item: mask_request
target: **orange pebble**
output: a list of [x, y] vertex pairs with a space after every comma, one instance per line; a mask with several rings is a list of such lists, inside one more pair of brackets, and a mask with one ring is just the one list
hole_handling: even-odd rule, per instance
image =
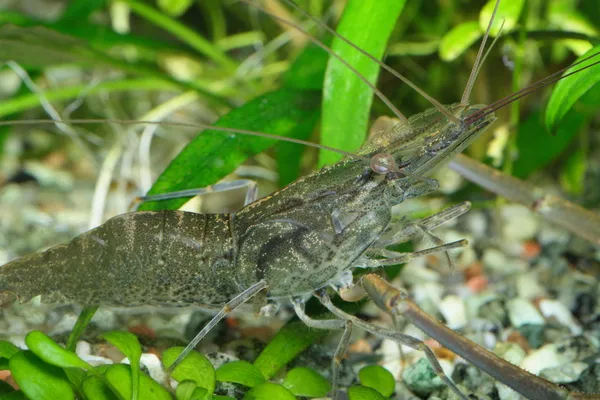
[[145, 325], [139, 324], [141, 325], [135, 325], [128, 328], [129, 332], [134, 334], [137, 336], [145, 337], [146, 338], [154, 339], [156, 338], [156, 334], [154, 330]]
[[465, 278], [467, 281], [475, 277], [482, 275], [484, 271], [483, 270], [483, 265], [479, 262], [475, 262], [470, 265], [464, 270], [464, 274]]
[[349, 352], [356, 353], [364, 353], [369, 354], [373, 352], [372, 346], [371, 345], [368, 341], [363, 339], [360, 339], [349, 345]]
[[487, 277], [483, 275], [479, 276], [476, 276], [468, 280], [467, 285], [472, 292], [477, 293], [478, 293], [486, 289], [489, 283]]
[[526, 338], [519, 332], [515, 330], [511, 332], [507, 338], [507, 342], [510, 342], [515, 343], [528, 353], [529, 353], [530, 349], [529, 343], [528, 343]]
[[537, 257], [540, 254], [541, 250], [541, 245], [536, 241], [532, 240], [528, 240], [523, 243], [523, 247], [521, 255], [523, 258], [530, 259]]

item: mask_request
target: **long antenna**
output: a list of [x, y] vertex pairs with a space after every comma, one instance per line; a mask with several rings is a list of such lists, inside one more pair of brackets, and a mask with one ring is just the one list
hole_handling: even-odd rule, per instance
[[461, 104], [465, 105], [469, 104], [469, 98], [476, 79], [478, 74], [481, 60], [485, 47], [486, 42], [489, 36], [493, 22], [497, 12], [500, 2], [500, 0], [496, 0], [494, 8], [489, 22], [485, 33], [481, 43], [473, 66], [467, 83], [461, 99]]
[[153, 125], [194, 128], [199, 128], [221, 132], [239, 134], [278, 140], [293, 143], [299, 144], [333, 152], [346, 156], [356, 158], [363, 158], [363, 157], [350, 152], [345, 151], [324, 145], [279, 135], [242, 129], [223, 127], [197, 123], [174, 122], [142, 120], [97, 119], [71, 119], [67, 120], [45, 119], [31, 119], [29, 120], [4, 120], [0, 121], [0, 126], [6, 126], [44, 124], [87, 124], [91, 125], [108, 123], [112, 123], [124, 125]]
[[[248, 0], [239, 0], [257, 9], [276, 20], [292, 27], [305, 35], [314, 43], [335, 58], [348, 68], [371, 89], [380, 100], [386, 104], [386, 105], [399, 120], [406, 121], [407, 119], [393, 104], [383, 93], [367, 80], [364, 76], [345, 60], [331, 49], [320, 41], [299, 25], [285, 19]], [[319, 23], [319, 21], [311, 17], [315, 22]]]
[[465, 119], [465, 123], [469, 125], [503, 107], [535, 91], [587, 69], [596, 65], [600, 64], [600, 60], [564, 75], [560, 76], [563, 73], [582, 63], [600, 55], [600, 51], [587, 57], [546, 77], [530, 85], [487, 106], [482, 108], [471, 116]]
[[[305, 11], [291, 0], [281, 0], [292, 7], [303, 15], [312, 20], [327, 31], [379, 65], [381, 67], [406, 84], [422, 96], [451, 121], [456, 124], [460, 124], [460, 120], [454, 115], [450, 111], [434, 98], [429, 95], [406, 77], [401, 74], [355, 44], [318, 19], [311, 15]], [[290, 23], [275, 15], [261, 8], [248, 0], [240, 0], [246, 3], [258, 8], [262, 11], [284, 23], [294, 26]], [[341, 58], [333, 50], [328, 47], [323, 45], [321, 47], [333, 56], [340, 60]], [[406, 118], [401, 118], [401, 120], [406, 120]], [[377, 96], [383, 101], [379, 95]], [[311, 37], [311, 40], [316, 40]], [[352, 70], [356, 73], [358, 71]], [[387, 105], [388, 103], [384, 101]]]

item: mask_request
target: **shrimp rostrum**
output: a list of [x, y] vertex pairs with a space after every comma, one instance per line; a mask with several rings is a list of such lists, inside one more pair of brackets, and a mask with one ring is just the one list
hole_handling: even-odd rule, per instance
[[[146, 305], [169, 306], [202, 305], [221, 310], [193, 340], [170, 368], [174, 368], [221, 318], [262, 291], [270, 300], [291, 300], [298, 317], [311, 327], [345, 330], [332, 364], [335, 396], [337, 370], [353, 325], [424, 352], [435, 371], [460, 399], [467, 400], [466, 395], [445, 375], [434, 354], [423, 342], [392, 329], [378, 327], [346, 313], [334, 306], [325, 289], [329, 287], [342, 288], [351, 285], [352, 270], [404, 263], [416, 257], [434, 253], [444, 254], [449, 250], [467, 245], [465, 240], [447, 243], [436, 241], [433, 247], [418, 251], [401, 253], [387, 250], [389, 246], [425, 236], [436, 238], [432, 231], [442, 224], [468, 211], [470, 203], [461, 203], [424, 219], [410, 222], [392, 220], [392, 206], [437, 190], [438, 182], [429, 177], [436, 168], [464, 149], [495, 121], [494, 110], [480, 105], [470, 105], [465, 97], [460, 103], [444, 106], [434, 103], [435, 107], [378, 131], [354, 154], [348, 154], [340, 161], [296, 181], [267, 197], [256, 200], [251, 190], [244, 208], [233, 214], [201, 214], [179, 211], [144, 211], [122, 214], [64, 244], [13, 261], [0, 268], [0, 307], [41, 296], [43, 302], [74, 303], [86, 306], [131, 306]], [[450, 349], [529, 398], [538, 399], [585, 398], [519, 369], [463, 338], [425, 314], [401, 292], [370, 273], [360, 281], [365, 291], [385, 311], [402, 315]], [[304, 313], [304, 300], [313, 293], [338, 319], [314, 320]], [[473, 69], [473, 80], [480, 65], [476, 63]]]

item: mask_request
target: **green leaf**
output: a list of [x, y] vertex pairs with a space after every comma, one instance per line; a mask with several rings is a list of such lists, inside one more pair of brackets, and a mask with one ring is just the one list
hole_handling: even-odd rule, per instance
[[185, 13], [193, 3], [194, 0], [157, 0], [157, 4], [158, 8], [173, 17], [178, 17]]
[[439, 50], [441, 39], [438, 37], [432, 37], [428, 36], [428, 37], [411, 38], [411, 40], [404, 40], [390, 45], [387, 52], [387, 56], [423, 56], [432, 54]]
[[[176, 381], [181, 382], [187, 380], [194, 381], [198, 387], [206, 388], [207, 392], [206, 399], [211, 397], [215, 387], [215, 371], [213, 366], [205, 356], [195, 351], [191, 351], [187, 356], [174, 370], [171, 375]], [[165, 369], [168, 369], [181, 353], [185, 347], [174, 347], [168, 349], [164, 352], [162, 361]]]
[[176, 391], [176, 400], [200, 400], [205, 398], [207, 394], [207, 390], [204, 388], [198, 388], [196, 382], [190, 380], [186, 380], [178, 384]]
[[[120, 364], [110, 365], [106, 372], [105, 376], [107, 380], [120, 395], [125, 399], [132, 399], [132, 371], [130, 365]], [[143, 373], [140, 374], [139, 391], [139, 398], [145, 400], [172, 400], [172, 398], [168, 391], [153, 379]]]
[[72, 400], [75, 395], [73, 390], [63, 371], [60, 368], [47, 364], [30, 351], [22, 351], [12, 356], [9, 363], [11, 371], [16, 383], [29, 399], [34, 400]]
[[16, 392], [15, 391], [15, 390], [10, 384], [3, 380], [0, 380], [0, 399], [4, 399], [3, 395]]
[[113, 331], [114, 332], [109, 332], [103, 335], [105, 339], [119, 349], [130, 361], [132, 373], [132, 400], [137, 400], [139, 393], [140, 360], [142, 352], [141, 346], [136, 336], [129, 332]]
[[93, 368], [88, 363], [82, 360], [74, 353], [63, 348], [42, 332], [36, 331], [32, 331], [25, 337], [25, 342], [30, 350], [37, 356], [45, 362], [52, 365], [63, 368], [80, 368], [86, 370]]
[[84, 370], [77, 368], [63, 368], [64, 371], [67, 378], [71, 383], [74, 387], [76, 391], [80, 394], [83, 392], [82, 384], [88, 375]]
[[363, 386], [353, 386], [348, 389], [348, 396], [349, 400], [386, 400], [386, 397], [382, 396], [378, 391], [372, 388]]
[[66, 349], [71, 351], [75, 351], [77, 343], [79, 339], [83, 333], [90, 322], [98, 308], [98, 305], [93, 307], [85, 307], [79, 315], [75, 325], [72, 330], [67, 341]]
[[304, 367], [298, 367], [289, 371], [283, 382], [283, 386], [285, 387], [296, 396], [311, 397], [326, 397], [328, 393], [332, 388], [330, 383], [313, 369]]
[[366, 366], [359, 371], [358, 377], [361, 384], [366, 387], [370, 387], [376, 390], [384, 396], [389, 397], [395, 390], [395, 380], [392, 374], [386, 369], [377, 365], [373, 365], [371, 366]]
[[[354, 151], [363, 143], [367, 133], [368, 118], [373, 96], [371, 89], [345, 65], [336, 58], [330, 57], [323, 90], [323, 98], [321, 129], [321, 143], [341, 150]], [[337, 29], [338, 33], [376, 58], [381, 59], [395, 24], [404, 7], [405, 0], [381, 0], [377, 1], [351, 0], [347, 3]], [[351, 65], [371, 83], [376, 83], [379, 71], [379, 66], [340, 39], [334, 38], [331, 50]], [[340, 154], [320, 152], [319, 165], [334, 163], [340, 159]]]
[[572, 154], [568, 159], [561, 171], [560, 176], [560, 184], [563, 189], [572, 195], [582, 195], [585, 189], [584, 180], [587, 168], [587, 164], [586, 153], [584, 149], [580, 149]]
[[[490, 33], [492, 37], [497, 36], [504, 20], [503, 33], [512, 31], [517, 24], [526, 0], [511, 0], [500, 2]], [[480, 26], [483, 31], [486, 30], [493, 12], [495, 6], [496, 0], [489, 0], [480, 12], [479, 21]]]
[[460, 24], [451, 29], [442, 39], [439, 46], [439, 54], [441, 59], [448, 62], [456, 59], [460, 56], [474, 43], [483, 35], [478, 23], [474, 21]]
[[[546, 127], [551, 132], [555, 132], [568, 112], [578, 100], [600, 81], [600, 65], [596, 65], [558, 82], [553, 91], [546, 109]], [[591, 59], [566, 71], [563, 76], [592, 64], [597, 61], [597, 56]], [[600, 52], [600, 44], [591, 49], [575, 61], [577, 62], [586, 58], [592, 55]]]
[[[292, 64], [289, 69], [284, 75], [284, 87], [293, 89], [306, 90], [321, 90], [323, 82], [329, 54], [316, 45], [311, 42], [303, 51]], [[278, 164], [279, 182], [280, 187], [283, 187], [297, 179], [300, 174], [300, 166], [304, 148], [292, 143], [283, 142], [277, 143], [276, 154]], [[308, 141], [313, 129], [307, 129], [295, 138]]]
[[21, 351], [17, 346], [7, 341], [1, 340], [0, 341], [0, 358], [4, 358], [9, 359], [15, 354]]
[[184, 25], [179, 21], [168, 16], [149, 6], [143, 2], [134, 0], [121, 0], [130, 6], [132, 11], [139, 15], [143, 18], [168, 32], [200, 53], [205, 55], [213, 60], [224, 68], [229, 71], [235, 71], [237, 64], [216, 46], [208, 40], [193, 30]]
[[217, 395], [213, 395], [212, 400], [237, 400], [233, 398], [228, 396]]
[[6, 394], [1, 397], [0, 398], [2, 400], [32, 400], [27, 398], [25, 394], [21, 391], [13, 391], [10, 393]]
[[[149, 195], [203, 187], [213, 184], [232, 172], [246, 159], [267, 149], [275, 144], [278, 140], [209, 130], [200, 134], [183, 149], [159, 177], [148, 193]], [[317, 92], [282, 89], [258, 97], [225, 115], [217, 121], [216, 126], [243, 129], [293, 137], [300, 137], [307, 131], [311, 131], [318, 116], [318, 107], [321, 99]], [[147, 202], [140, 205], [139, 210], [177, 209], [188, 199], [174, 199], [160, 202]]]
[[85, 24], [87, 23], [87, 19], [91, 13], [103, 7], [107, 4], [107, 0], [72, 0], [66, 4], [69, 4], [61, 17], [60, 22], [65, 22]]
[[94, 375], [89, 375], [82, 383], [82, 390], [86, 397], [90, 400], [121, 400], [117, 395], [112, 392], [110, 388], [103, 379], [98, 376]]
[[295, 400], [296, 398], [291, 392], [282, 386], [270, 382], [266, 382], [262, 384], [253, 388], [247, 392], [243, 399], [244, 400]]
[[265, 379], [256, 367], [248, 362], [239, 360], [241, 361], [234, 361], [224, 364], [216, 370], [216, 380], [223, 382], [234, 382], [251, 388], [265, 382]]
[[[525, 178], [534, 172], [547, 165], [559, 156], [571, 143], [583, 126], [585, 118], [582, 114], [574, 112], [570, 112], [564, 119], [562, 124], [558, 128], [555, 134], [552, 135], [548, 133], [543, 125], [543, 121], [540, 113], [535, 113], [526, 120], [520, 124], [517, 134], [517, 138], [516, 142], [518, 153], [518, 157], [513, 164], [513, 175], [519, 178]], [[539, 145], [543, 142], [543, 146]]]
[[300, 321], [296, 321], [286, 324], [269, 343], [254, 362], [254, 366], [260, 371], [265, 379], [270, 379], [281, 368], [293, 359], [301, 352], [317, 340], [327, 335], [325, 330], [310, 329], [305, 324]]

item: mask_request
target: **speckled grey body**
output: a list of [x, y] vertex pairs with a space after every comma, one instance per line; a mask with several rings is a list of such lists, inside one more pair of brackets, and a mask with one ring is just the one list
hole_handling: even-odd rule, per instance
[[[350, 157], [299, 180], [272, 195], [252, 203], [235, 214], [204, 215], [177, 211], [137, 212], [120, 215], [62, 245], [15, 260], [0, 268], [0, 306], [42, 295], [43, 301], [89, 305], [221, 305], [263, 278], [268, 282], [270, 298], [308, 293], [329, 283], [347, 269], [361, 265], [363, 254], [390, 225], [391, 206], [435, 188], [423, 177], [442, 161], [463, 148], [494, 119], [493, 114], [467, 127], [449, 124], [438, 111], [428, 110], [389, 130], [374, 135], [355, 157]], [[382, 153], [391, 154], [400, 169], [386, 174], [376, 173], [370, 166], [371, 157]], [[479, 108], [453, 105], [448, 108], [463, 117]]]

